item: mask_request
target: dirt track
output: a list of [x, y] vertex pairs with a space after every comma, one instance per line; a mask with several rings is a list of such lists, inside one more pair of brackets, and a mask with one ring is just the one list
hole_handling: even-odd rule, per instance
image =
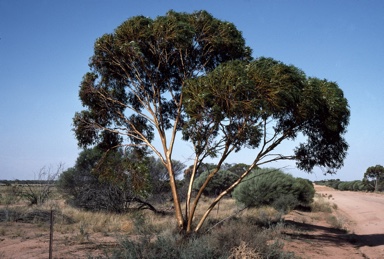
[[320, 186], [316, 186], [317, 192], [321, 194], [327, 194], [328, 198], [331, 195], [332, 202], [336, 204], [341, 212], [352, 221], [350, 228], [351, 231], [355, 233], [360, 246], [359, 250], [368, 258], [384, 258], [384, 195], [380, 194], [356, 192], [344, 191], [339, 191], [326, 187]]

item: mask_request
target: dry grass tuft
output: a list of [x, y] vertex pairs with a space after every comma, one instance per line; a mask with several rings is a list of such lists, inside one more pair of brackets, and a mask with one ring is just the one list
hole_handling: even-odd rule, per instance
[[322, 212], [331, 213], [332, 211], [332, 207], [331, 203], [322, 196], [318, 195], [316, 195], [314, 201], [311, 205], [311, 211], [314, 212]]
[[243, 216], [249, 224], [255, 224], [263, 226], [268, 226], [274, 223], [281, 221], [283, 214], [272, 207], [268, 206], [263, 206], [265, 207], [257, 208], [252, 208], [247, 210], [243, 212]]
[[256, 250], [256, 249], [249, 247], [246, 243], [242, 241], [239, 246], [235, 247], [231, 249], [231, 253], [229, 257], [229, 259], [260, 259], [262, 258]]

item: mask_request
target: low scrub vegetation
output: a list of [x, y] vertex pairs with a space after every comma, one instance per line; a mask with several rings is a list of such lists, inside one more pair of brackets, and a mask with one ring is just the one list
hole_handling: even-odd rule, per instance
[[277, 169], [271, 169], [267, 168], [265, 169], [260, 169], [256, 170], [247, 176], [234, 190], [233, 195], [235, 199], [246, 207], [259, 207], [264, 205], [270, 205], [280, 211], [287, 212], [299, 206], [309, 207], [313, 199], [315, 191], [313, 185], [307, 180], [299, 178], [296, 178]]
[[323, 212], [330, 213], [332, 212], [332, 208], [335, 208], [328, 199], [324, 199], [326, 198], [322, 196], [317, 194], [312, 204], [311, 205], [311, 211], [314, 212]]
[[[95, 235], [114, 238], [114, 247], [102, 248], [96, 258], [295, 258], [294, 254], [283, 249], [286, 238], [286, 233], [294, 231], [291, 226], [285, 224], [284, 215], [294, 208], [305, 208], [312, 211], [330, 214], [326, 221], [333, 227], [342, 229], [345, 225], [343, 219], [332, 215], [336, 208], [331, 203], [328, 197], [314, 196], [314, 187], [309, 181], [286, 174], [280, 170], [267, 168], [254, 170], [231, 194], [225, 197], [217, 204], [204, 224], [201, 233], [188, 233], [177, 230], [171, 199], [152, 200], [150, 206], [161, 208], [162, 213], [156, 213], [160, 210], [115, 210], [97, 209], [80, 206], [73, 202], [74, 195], [71, 190], [84, 191], [78, 183], [87, 183], [102, 184], [96, 176], [95, 171], [81, 171], [79, 166], [66, 171], [60, 176], [56, 186], [50, 185], [50, 195], [42, 202], [31, 206], [27, 197], [18, 195], [20, 186], [12, 183], [1, 186], [0, 202], [3, 207], [0, 211], [0, 222], [17, 222], [37, 224], [41, 226], [48, 225], [50, 212], [54, 210], [55, 220], [55, 232], [66, 236], [65, 242], [69, 244], [96, 242]], [[222, 178], [216, 178], [207, 190], [211, 191], [202, 196], [200, 209], [194, 214], [200, 218], [212, 203], [213, 197], [220, 188], [227, 188], [232, 176], [235, 172], [223, 168]], [[99, 192], [92, 192], [97, 199], [92, 202], [96, 203], [108, 196], [101, 188]], [[76, 172], [83, 176], [82, 182], [74, 183]], [[199, 177], [206, 178], [206, 171], [202, 171], [195, 181], [199, 185]], [[72, 184], [78, 187], [64, 189]], [[37, 182], [35, 188], [41, 188]], [[160, 185], [163, 194], [167, 194]], [[140, 195], [136, 191], [131, 195]], [[120, 184], [115, 188], [121, 188]]]
[[[229, 197], [222, 200], [205, 224], [205, 231], [199, 234], [186, 235], [177, 231], [172, 213], [166, 214], [158, 214], [149, 210], [121, 213], [115, 213], [99, 211], [88, 211], [73, 207], [63, 201], [63, 197], [53, 188], [54, 195], [43, 204], [29, 206], [26, 198], [21, 198], [6, 206], [0, 210], [0, 221], [9, 224], [14, 222], [35, 224], [39, 227], [49, 228], [49, 219], [50, 211], [54, 210], [55, 220], [54, 231], [65, 236], [68, 244], [81, 244], [95, 242], [95, 234], [100, 233], [104, 236], [115, 237], [116, 244], [113, 248], [103, 249], [96, 258], [245, 258], [277, 258], [294, 258], [294, 254], [283, 251], [285, 239], [284, 233], [286, 229], [282, 219], [282, 213], [271, 207], [267, 206], [242, 210], [233, 198]], [[202, 201], [204, 207], [209, 206], [212, 198], [206, 196]], [[12, 185], [1, 187], [1, 194], [12, 189]], [[170, 206], [172, 202], [168, 202], [162, 206]], [[197, 215], [203, 212], [198, 210]]]
[[21, 200], [27, 201], [29, 205], [41, 205], [47, 201], [51, 199], [54, 194], [55, 184], [57, 177], [62, 173], [63, 169], [63, 165], [59, 164], [54, 172], [51, 167], [45, 167], [41, 168], [37, 175], [37, 180], [21, 181], [17, 180], [13, 181], [2, 181], [4, 185], [0, 185], [1, 189], [0, 196], [0, 205], [10, 205], [16, 203]]
[[351, 181], [341, 181], [338, 179], [332, 179], [330, 180], [326, 180], [318, 181], [314, 182], [319, 185], [322, 185], [327, 186], [333, 188], [337, 190], [346, 191], [374, 191], [374, 188], [373, 188], [369, 185], [363, 181], [359, 180]]
[[[163, 217], [147, 212], [141, 212], [134, 217], [134, 233], [140, 233], [139, 237], [133, 239], [128, 236], [122, 239], [120, 248], [111, 252], [110, 257], [113, 258], [295, 258], [293, 253], [283, 252], [284, 241], [285, 237], [283, 233], [287, 227], [283, 223], [280, 213], [271, 207], [265, 207], [258, 209], [245, 210], [241, 212], [237, 211], [236, 204], [233, 199], [229, 198], [223, 200], [219, 210], [218, 209], [206, 223], [206, 232], [187, 236], [169, 227], [170, 222], [158, 221], [158, 217]], [[208, 205], [210, 200], [206, 199], [203, 204]], [[250, 257], [238, 257], [243, 256], [252, 256]]]

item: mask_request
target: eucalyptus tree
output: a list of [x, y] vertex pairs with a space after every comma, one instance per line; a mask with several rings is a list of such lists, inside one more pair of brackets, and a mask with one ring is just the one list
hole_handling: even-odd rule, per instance
[[[326, 167], [331, 172], [341, 167], [348, 146], [343, 137], [349, 118], [348, 103], [336, 83], [314, 78], [307, 78], [303, 72], [296, 68], [271, 59], [261, 58], [253, 60], [250, 48], [246, 46], [241, 33], [232, 23], [219, 20], [203, 10], [189, 14], [170, 11], [164, 16], [160, 16], [155, 19], [139, 16], [128, 19], [110, 34], [106, 34], [95, 41], [94, 54], [90, 60], [90, 72], [86, 73], [80, 87], [79, 95], [85, 109], [74, 116], [74, 130], [80, 147], [96, 145], [102, 146], [106, 151], [123, 146], [141, 149], [149, 148], [161, 161], [168, 173], [178, 227], [188, 232], [198, 231], [217, 202], [234, 188], [255, 167], [269, 162], [286, 159], [296, 159], [299, 168], [310, 172], [315, 166]], [[195, 227], [192, 221], [200, 198], [204, 189], [230, 154], [246, 147], [254, 149], [255, 158], [233, 184], [219, 194]], [[179, 200], [172, 157], [179, 130], [185, 141], [191, 142], [194, 149], [194, 162], [188, 174], [189, 184], [184, 214]], [[192, 197], [192, 186], [196, 175], [205, 158], [216, 157], [219, 163], [210, 173], [200, 188], [196, 197]], [[285, 140], [295, 140], [299, 133], [305, 136], [307, 141], [299, 144], [292, 154], [273, 154], [274, 149]], [[157, 146], [155, 136], [161, 142]]]
[[368, 168], [364, 174], [363, 182], [368, 186], [372, 188], [375, 191], [379, 191], [384, 180], [384, 167], [380, 165], [375, 165], [377, 166], [372, 166]]
[[[188, 80], [184, 92], [184, 101], [187, 118], [183, 130], [183, 138], [192, 142], [195, 149], [196, 158], [194, 168], [198, 168], [200, 161], [209, 156], [218, 158], [218, 165], [206, 178], [193, 202], [189, 199], [187, 203], [188, 220], [187, 229], [192, 226], [192, 219], [199, 200], [206, 187], [229, 155], [244, 148], [250, 148], [254, 154], [254, 159], [233, 184], [219, 194], [206, 211], [194, 230], [199, 230], [212, 209], [222, 198], [230, 192], [254, 169], [264, 164], [280, 160], [295, 160], [298, 168], [307, 172], [311, 172], [315, 166], [324, 168], [326, 173], [333, 173], [342, 166], [348, 146], [343, 136], [349, 121], [350, 113], [347, 100], [343, 97], [343, 93], [336, 83], [316, 78], [307, 78], [304, 72], [293, 66], [268, 58], [259, 58], [250, 62], [237, 60], [224, 63], [208, 74], [195, 79]], [[283, 141], [295, 140], [299, 135], [302, 142], [288, 154], [284, 154], [274, 151]], [[191, 186], [194, 178], [192, 171]]]

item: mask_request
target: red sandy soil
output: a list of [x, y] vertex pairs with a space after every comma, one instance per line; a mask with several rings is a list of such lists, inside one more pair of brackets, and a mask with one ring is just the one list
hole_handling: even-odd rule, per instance
[[291, 240], [285, 241], [285, 249], [293, 252], [297, 255], [303, 258], [338, 258], [346, 258], [350, 259], [359, 258], [369, 258], [374, 259], [384, 258], [384, 194], [343, 191], [339, 191], [323, 186], [315, 186], [316, 192], [322, 195], [332, 204], [337, 204], [336, 216], [343, 225], [342, 229], [336, 228], [323, 219], [317, 219], [314, 215], [310, 213], [294, 211], [286, 217], [287, 223], [291, 223], [304, 231], [299, 234], [295, 233], [291, 234]]
[[[336, 228], [325, 219], [330, 214], [294, 211], [285, 217], [286, 223], [293, 226], [293, 230], [288, 232], [284, 247], [285, 251], [291, 251], [302, 258], [335, 258], [339, 259], [344, 258], [352, 259], [359, 258], [384, 258], [384, 195], [369, 193], [338, 191], [322, 186], [315, 186], [318, 193], [323, 195], [328, 202], [337, 205], [336, 213], [343, 225], [342, 229]], [[48, 258], [49, 236], [49, 224], [35, 224], [16, 222], [0, 222], [0, 258], [26, 258], [30, 259], [37, 258]], [[93, 233], [86, 236], [80, 236], [79, 233], [63, 234], [54, 232], [53, 258], [86, 258], [90, 256], [102, 256], [104, 252], [114, 248], [118, 242], [118, 236], [110, 236], [100, 233]]]
[[[0, 231], [6, 235], [0, 235], [0, 258], [9, 259], [32, 259], [49, 258], [49, 225], [36, 226], [36, 224], [24, 223], [9, 223], [6, 225], [2, 222], [0, 225]], [[104, 252], [109, 250], [117, 245], [117, 241], [115, 237], [111, 237], [105, 236], [100, 233], [93, 234], [86, 237], [74, 233], [72, 234], [66, 234], [54, 233], [54, 240], [52, 249], [53, 253], [53, 258], [83, 258], [102, 256]]]

